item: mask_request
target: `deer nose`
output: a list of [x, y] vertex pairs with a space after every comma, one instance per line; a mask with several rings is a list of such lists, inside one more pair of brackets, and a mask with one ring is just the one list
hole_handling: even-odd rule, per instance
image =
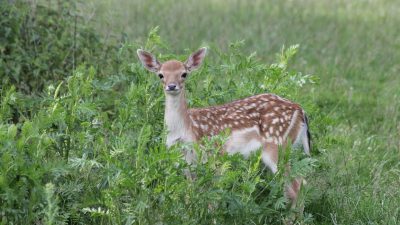
[[168, 90], [172, 90], [171, 91], [176, 89], [176, 87], [177, 85], [173, 83], [172, 84], [168, 84]]

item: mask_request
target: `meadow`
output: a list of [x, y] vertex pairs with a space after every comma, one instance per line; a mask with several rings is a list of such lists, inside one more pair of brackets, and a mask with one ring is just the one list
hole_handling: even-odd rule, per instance
[[[49, 1], [1, 3], [0, 53], [0, 224], [283, 224], [293, 217], [296, 224], [400, 224], [400, 2], [393, 0], [320, 1], [316, 0], [282, 1], [205, 0], [201, 1], [90, 0], [74, 2]], [[164, 98], [158, 78], [143, 69], [137, 59], [136, 48], [145, 48], [165, 60], [175, 58], [184, 60], [188, 54], [202, 46], [208, 46], [210, 50], [204, 66], [187, 80], [189, 106], [198, 107], [224, 103], [239, 98], [265, 92], [273, 92], [300, 103], [308, 113], [313, 137], [312, 159], [297, 152], [282, 154], [282, 163], [292, 163], [293, 176], [302, 175], [307, 179], [299, 204], [304, 206], [304, 212], [287, 209], [282, 187], [288, 178], [281, 173], [274, 175], [261, 169], [259, 153], [246, 160], [239, 156], [221, 156], [214, 144], [224, 142], [224, 134], [192, 147], [208, 157], [207, 163], [191, 166], [181, 159], [181, 145], [166, 150], [163, 120]], [[198, 180], [188, 180], [182, 172], [185, 168], [197, 174]]]

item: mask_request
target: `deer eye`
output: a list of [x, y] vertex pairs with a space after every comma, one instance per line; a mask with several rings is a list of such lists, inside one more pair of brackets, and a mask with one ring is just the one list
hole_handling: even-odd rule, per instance
[[162, 79], [164, 78], [163, 74], [159, 73], [161, 74], [158, 74], [159, 78]]
[[187, 73], [186, 72], [181, 75], [182, 78], [186, 78], [187, 77]]

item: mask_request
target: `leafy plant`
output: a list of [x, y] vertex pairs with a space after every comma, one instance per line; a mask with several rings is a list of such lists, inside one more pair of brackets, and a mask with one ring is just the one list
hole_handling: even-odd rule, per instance
[[85, 24], [84, 18], [77, 13], [77, 4], [72, 1], [64, 2], [60, 2], [54, 8], [32, 2], [19, 0], [17, 1], [7, 1], [0, 5], [0, 75], [2, 84], [12, 84], [19, 90], [24, 91], [24, 93], [39, 93], [50, 82], [56, 82], [64, 79], [80, 64], [85, 62], [98, 63], [105, 63], [108, 61], [104, 57], [111, 49], [100, 40], [95, 31]]

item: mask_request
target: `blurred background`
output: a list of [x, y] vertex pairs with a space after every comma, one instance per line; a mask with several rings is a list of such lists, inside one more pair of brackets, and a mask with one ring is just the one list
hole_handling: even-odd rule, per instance
[[[311, 112], [311, 126], [316, 131], [316, 151], [313, 155], [319, 162], [318, 168], [307, 180], [312, 190], [310, 199], [305, 205], [305, 211], [313, 216], [315, 224], [398, 224], [400, 220], [400, 148], [400, 1], [394, 0], [287, 0], [255, 0], [251, 1], [227, 0], [148, 1], [143, 0], [31, 1], [0, 1], [1, 15], [0, 22], [0, 77], [3, 105], [14, 105], [14, 110], [3, 107], [3, 123], [21, 123], [42, 106], [42, 97], [53, 90], [80, 65], [93, 65], [98, 77], [114, 77], [126, 68], [133, 68], [132, 63], [137, 63], [135, 48], [147, 48], [164, 59], [169, 58], [172, 54], [181, 57], [202, 46], [211, 46], [208, 63], [220, 60], [217, 53], [228, 51], [233, 43], [241, 43], [241, 53], [245, 55], [256, 53], [255, 58], [266, 64], [275, 63], [284, 46], [299, 45], [298, 54], [289, 62], [289, 70], [312, 75], [317, 83], [302, 86], [294, 98], [300, 102], [305, 102]], [[113, 81], [118, 84], [113, 93], [126, 89], [122, 76]], [[11, 91], [20, 100], [12, 104]], [[150, 36], [152, 44], [147, 41]]]

